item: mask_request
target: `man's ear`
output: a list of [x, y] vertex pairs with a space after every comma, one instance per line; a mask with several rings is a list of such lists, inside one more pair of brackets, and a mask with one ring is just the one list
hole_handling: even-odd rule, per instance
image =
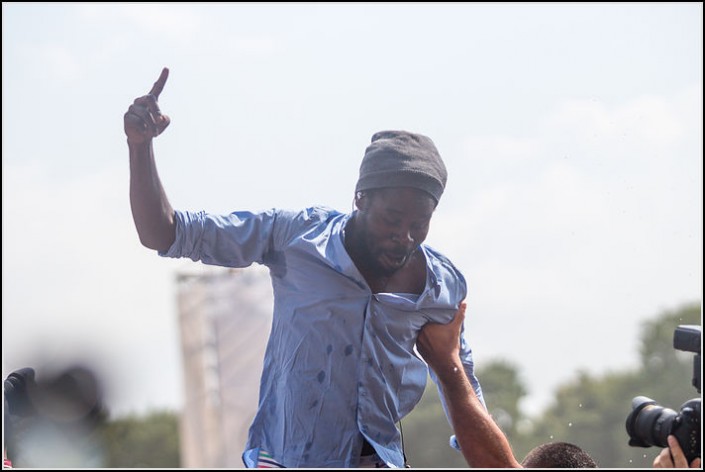
[[368, 200], [367, 195], [365, 192], [357, 192], [355, 195], [355, 206], [358, 210], [363, 211], [365, 210], [368, 204]]

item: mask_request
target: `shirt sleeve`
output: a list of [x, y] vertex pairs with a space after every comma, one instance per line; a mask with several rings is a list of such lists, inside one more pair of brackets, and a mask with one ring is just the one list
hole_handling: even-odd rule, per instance
[[474, 363], [471, 349], [465, 339], [464, 332], [464, 326], [461, 327], [460, 346], [460, 357], [464, 367], [465, 371], [478, 398], [485, 408], [486, 408], [481, 386], [474, 372]]
[[206, 264], [237, 268], [247, 267], [253, 263], [262, 263], [275, 244], [274, 235], [278, 213], [274, 210], [255, 213], [249, 212], [235, 212], [225, 215], [216, 215], [202, 212], [175, 211], [176, 231], [175, 241], [166, 252], [158, 251], [161, 257], [179, 258], [186, 257]]

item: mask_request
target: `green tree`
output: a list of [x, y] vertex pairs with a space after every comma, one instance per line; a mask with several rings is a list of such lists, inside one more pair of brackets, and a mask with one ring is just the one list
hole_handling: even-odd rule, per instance
[[102, 435], [105, 448], [105, 466], [109, 468], [178, 468], [180, 464], [180, 453], [178, 423], [178, 418], [175, 413], [168, 411], [156, 411], [143, 417], [131, 416], [108, 421], [102, 431]]
[[601, 467], [650, 466], [646, 463], [629, 463], [628, 459], [620, 461], [625, 452], [637, 452], [628, 450], [625, 428], [625, 419], [629, 411], [629, 403], [631, 399], [629, 392], [630, 386], [635, 382], [635, 377], [621, 374], [608, 374], [602, 377], [594, 377], [582, 372], [577, 379], [560, 387], [556, 393], [553, 404], [536, 423], [535, 427], [531, 434], [519, 443], [515, 442], [517, 454], [523, 457], [532, 448], [544, 442], [563, 441], [578, 445], [591, 455]]
[[518, 367], [512, 362], [500, 359], [491, 361], [478, 369], [476, 374], [481, 383], [487, 408], [490, 414], [506, 435], [510, 441], [517, 436], [517, 427], [524, 417], [520, 409], [520, 402], [527, 395], [527, 390], [520, 376]]
[[674, 331], [680, 325], [701, 325], [701, 310], [699, 304], [692, 304], [675, 311], [667, 311], [658, 318], [647, 322], [644, 327], [640, 349], [641, 364], [640, 381], [637, 395], [644, 395], [653, 399], [662, 404], [672, 405], [672, 408], [677, 408], [686, 400], [695, 397], [696, 391], [692, 384], [692, 380], [694, 372], [694, 354], [677, 350], [673, 346]]
[[629, 447], [625, 421], [631, 410], [632, 398], [643, 395], [652, 398], [660, 405], [678, 411], [683, 402], [698, 395], [691, 383], [694, 355], [676, 351], [673, 346], [673, 337], [676, 327], [683, 324], [701, 324], [700, 304], [691, 304], [671, 312], [666, 312], [644, 325], [641, 337], [641, 364], [636, 370], [599, 376], [592, 376], [582, 372], [573, 380], [560, 387], [556, 393], [554, 402], [535, 423], [533, 431], [513, 442], [517, 457], [521, 457], [533, 447], [544, 442], [563, 441], [574, 443], [588, 452], [601, 467], [650, 467], [659, 450]]
[[[678, 325], [701, 325], [701, 308], [699, 302], [665, 312], [644, 323], [640, 337], [640, 364], [633, 370], [596, 375], [580, 372], [557, 389], [553, 402], [541, 415], [531, 418], [524, 416], [519, 406], [526, 392], [517, 367], [507, 361], [499, 360], [486, 363], [478, 368], [477, 374], [482, 384], [488, 410], [507, 436], [518, 460], [522, 460], [530, 449], [540, 444], [555, 441], [565, 441], [578, 445], [589, 453], [602, 468], [650, 468], [654, 458], [660, 450], [630, 447], [625, 426], [626, 420], [631, 411], [631, 400], [637, 396], [648, 396], [660, 405], [678, 411], [685, 401], [699, 396], [691, 382], [694, 372], [693, 353], [677, 351], [673, 346], [673, 334]], [[412, 466], [434, 468], [468, 467], [460, 453], [449, 448], [448, 439], [452, 432], [443, 411], [435, 384], [429, 381], [421, 402], [403, 422], [403, 429], [406, 453]], [[519, 428], [520, 424], [530, 424], [531, 428]]]
[[444, 412], [436, 385], [429, 377], [423, 397], [411, 413], [401, 422], [404, 444], [404, 448], [408, 463], [414, 468], [449, 468], [468, 467], [461, 453], [451, 448], [449, 444], [449, 439], [453, 433]]

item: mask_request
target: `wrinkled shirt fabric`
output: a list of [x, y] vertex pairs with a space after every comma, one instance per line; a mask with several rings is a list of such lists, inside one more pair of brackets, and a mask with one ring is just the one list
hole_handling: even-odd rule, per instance
[[[312, 207], [299, 211], [275, 209], [257, 212], [234, 212], [225, 216], [199, 212], [175, 211], [176, 239], [168, 251], [158, 253], [165, 257], [186, 257], [205, 264], [241, 268], [257, 263], [269, 267], [274, 295], [273, 319], [261, 377], [259, 407], [250, 429], [243, 460], [247, 467], [255, 467], [260, 451], [267, 451], [278, 463], [297, 468], [353, 468], [358, 466], [364, 436], [388, 467], [404, 467], [404, 456], [397, 423], [409, 413], [422, 397], [430, 369], [414, 350], [419, 330], [428, 322], [449, 323], [467, 292], [465, 279], [449, 260], [426, 244], [421, 246], [427, 265], [426, 287], [420, 295], [373, 293], [347, 253], [344, 244], [344, 228], [352, 213], [343, 213], [324, 207]], [[461, 334], [461, 358], [476, 393], [484, 405], [480, 384], [475, 376], [471, 351]]]

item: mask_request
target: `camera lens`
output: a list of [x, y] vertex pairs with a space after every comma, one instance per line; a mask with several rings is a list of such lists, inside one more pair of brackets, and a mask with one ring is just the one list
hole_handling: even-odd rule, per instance
[[632, 411], [628, 417], [626, 423], [627, 431], [630, 437], [630, 446], [646, 447], [655, 446], [664, 447], [668, 447], [667, 437], [672, 431], [674, 421], [679, 416], [674, 410], [657, 405], [656, 402], [646, 397], [640, 396], [634, 398], [632, 402]]

